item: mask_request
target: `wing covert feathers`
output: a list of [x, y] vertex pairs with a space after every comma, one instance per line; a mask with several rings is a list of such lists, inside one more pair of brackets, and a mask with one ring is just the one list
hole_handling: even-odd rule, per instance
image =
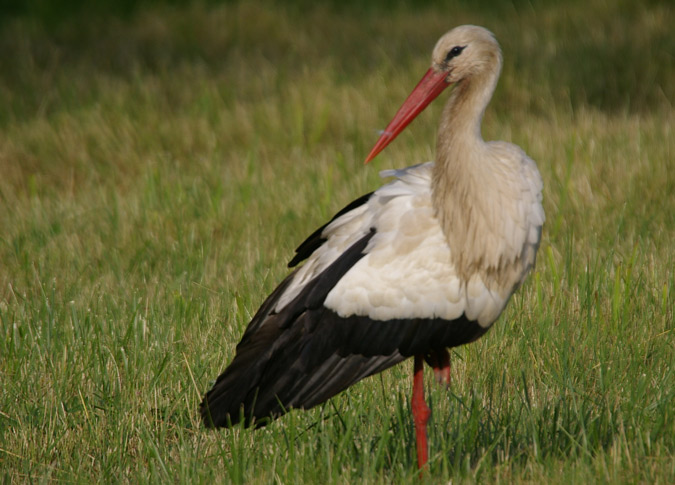
[[295, 251], [296, 254], [288, 264], [289, 269], [290, 268], [294, 267], [301, 262], [306, 259], [327, 240], [322, 234], [325, 228], [338, 218], [347, 213], [366, 203], [373, 193], [373, 191], [356, 199], [342, 209], [329, 221], [320, 227], [302, 242]]

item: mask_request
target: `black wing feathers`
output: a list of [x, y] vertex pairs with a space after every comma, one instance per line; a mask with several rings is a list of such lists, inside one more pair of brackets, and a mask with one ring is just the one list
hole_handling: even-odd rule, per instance
[[307, 318], [307, 313], [320, 308], [328, 293], [342, 277], [363, 255], [363, 251], [374, 234], [374, 230], [363, 237], [346, 251], [331, 265], [306, 286], [305, 290], [278, 313], [274, 313], [274, 307], [292, 280], [293, 273], [268, 297], [252, 320], [237, 348], [234, 360], [217, 380], [214, 386], [207, 394], [201, 404], [201, 412], [206, 425], [218, 427], [236, 423], [240, 419], [239, 410], [243, 406], [247, 426], [254, 416], [259, 418], [282, 413], [277, 401], [284, 396], [274, 397], [286, 383], [300, 377], [308, 369], [299, 362], [295, 362], [306, 344], [307, 335], [311, 335], [315, 323], [314, 318]]

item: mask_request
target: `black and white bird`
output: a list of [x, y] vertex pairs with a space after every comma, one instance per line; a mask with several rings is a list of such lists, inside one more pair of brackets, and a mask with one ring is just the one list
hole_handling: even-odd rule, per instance
[[369, 162], [405, 128], [446, 86], [455, 85], [442, 113], [437, 139], [436, 161], [381, 173], [394, 180], [352, 202], [300, 244], [288, 266], [296, 268], [261, 305], [236, 348], [236, 355], [201, 402], [201, 415], [207, 427], [229, 427], [243, 420], [245, 426], [260, 426], [294, 408], [308, 409], [323, 402], [360, 380], [414, 356], [413, 409], [419, 468], [427, 462], [426, 424], [429, 414], [423, 391], [423, 361], [431, 365], [440, 380], [449, 381], [449, 349], [476, 340], [492, 326], [535, 262], [545, 216], [542, 207], [542, 180], [534, 162], [516, 145], [499, 141], [485, 142], [481, 135], [481, 120], [498, 80], [502, 64], [501, 49], [490, 31], [476, 26], [460, 26], [443, 35], [433, 50], [431, 67], [394, 117], [367, 158]]

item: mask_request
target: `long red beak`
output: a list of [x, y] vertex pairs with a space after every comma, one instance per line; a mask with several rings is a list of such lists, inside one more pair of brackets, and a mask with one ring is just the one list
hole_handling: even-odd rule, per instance
[[367, 163], [377, 156], [381, 151], [403, 131], [408, 124], [434, 100], [444, 89], [450, 85], [446, 80], [448, 73], [443, 71], [437, 72], [430, 68], [417, 85], [400, 108], [379, 139], [367, 157], [364, 163]]

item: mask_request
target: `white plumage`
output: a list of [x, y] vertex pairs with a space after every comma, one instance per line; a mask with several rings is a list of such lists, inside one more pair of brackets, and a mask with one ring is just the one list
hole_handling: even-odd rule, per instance
[[[482, 327], [488, 327], [496, 320], [534, 262], [544, 217], [541, 202], [542, 183], [533, 162], [523, 154], [521, 175], [513, 180], [520, 185], [521, 195], [513, 215], [504, 213], [508, 206], [503, 205], [491, 215], [494, 220], [494, 265], [501, 259], [522, 259], [522, 271], [504, 286], [475, 272], [467, 279], [461, 278], [452, 262], [451, 250], [435, 215], [431, 198], [431, 180], [434, 163], [430, 162], [400, 170], [381, 171], [381, 177], [397, 177], [394, 181], [376, 190], [367, 203], [335, 219], [320, 233], [327, 241], [317, 249], [297, 273], [276, 307], [277, 311], [294, 298], [300, 291], [348, 248], [374, 228], [375, 234], [366, 247], [366, 255], [355, 264], [328, 294], [324, 304], [341, 316], [358, 315], [381, 321], [397, 318], [438, 318], [453, 320], [465, 313], [468, 319], [477, 321]], [[500, 152], [513, 145], [499, 144]]]

